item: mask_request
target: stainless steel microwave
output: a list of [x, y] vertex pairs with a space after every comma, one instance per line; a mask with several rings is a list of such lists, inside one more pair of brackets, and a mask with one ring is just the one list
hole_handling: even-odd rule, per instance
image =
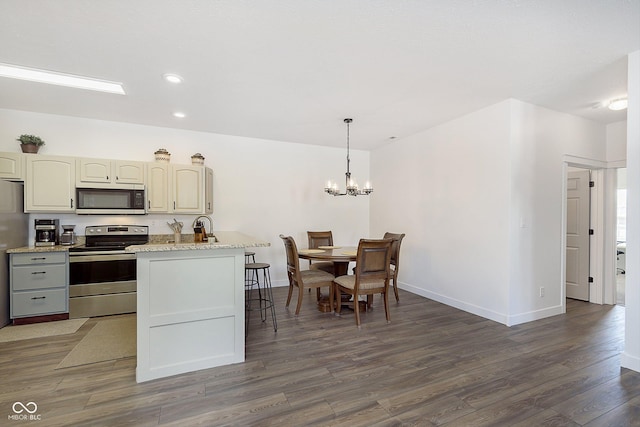
[[76, 214], [118, 214], [141, 215], [146, 213], [145, 208], [145, 190], [143, 185], [131, 185], [125, 188], [76, 188], [76, 197], [77, 203], [76, 210]]

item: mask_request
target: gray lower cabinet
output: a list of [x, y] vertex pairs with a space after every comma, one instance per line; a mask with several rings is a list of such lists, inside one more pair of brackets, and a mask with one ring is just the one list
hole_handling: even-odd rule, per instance
[[14, 253], [10, 254], [10, 311], [12, 319], [68, 313], [68, 301], [69, 265], [68, 252], [48, 252]]

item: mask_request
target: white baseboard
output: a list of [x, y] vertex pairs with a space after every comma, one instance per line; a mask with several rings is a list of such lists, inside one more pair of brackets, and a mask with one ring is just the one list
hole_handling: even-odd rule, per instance
[[399, 282], [399, 287], [404, 290], [470, 313], [508, 326], [512, 326], [532, 321], [538, 320], [563, 313], [563, 306], [557, 306], [535, 311], [513, 315], [508, 315], [500, 313], [459, 300], [409, 285], [405, 283]]
[[631, 355], [624, 351], [621, 355], [621, 367], [633, 370], [637, 372], [640, 372], [640, 357]]

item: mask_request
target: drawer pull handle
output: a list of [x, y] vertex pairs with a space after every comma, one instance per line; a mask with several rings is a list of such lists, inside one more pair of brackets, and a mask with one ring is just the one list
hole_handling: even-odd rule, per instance
[[44, 260], [46, 259], [46, 257], [35, 257], [30, 259], [33, 261], [42, 260]]
[[46, 296], [42, 296], [40, 297], [33, 297], [30, 299], [35, 300], [42, 299], [46, 299]]
[[30, 273], [33, 275], [38, 274], [46, 274], [46, 271], [40, 271], [38, 272], [34, 272]]

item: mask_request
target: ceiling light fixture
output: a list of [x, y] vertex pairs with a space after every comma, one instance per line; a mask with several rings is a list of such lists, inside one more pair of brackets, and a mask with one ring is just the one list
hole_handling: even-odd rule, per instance
[[183, 82], [183, 78], [180, 76], [176, 74], [164, 74], [163, 77], [166, 81], [171, 83], [178, 84]]
[[185, 118], [186, 116], [186, 114], [182, 112], [174, 112], [173, 115], [174, 117], [179, 118]]
[[43, 70], [23, 67], [7, 64], [0, 64], [0, 76], [5, 77], [36, 82], [56, 85], [97, 91], [125, 95], [124, 89], [121, 83], [102, 80], [86, 77]]
[[609, 102], [608, 107], [610, 110], [617, 111], [626, 109], [628, 105], [628, 99], [626, 98], [619, 98], [613, 100]]
[[349, 195], [353, 196], [362, 195], [368, 195], [373, 192], [373, 188], [369, 181], [366, 182], [365, 186], [361, 191], [358, 187], [358, 184], [351, 178], [350, 167], [349, 142], [350, 138], [349, 127], [353, 120], [350, 118], [345, 118], [344, 122], [347, 126], [347, 170], [345, 174], [346, 178], [346, 192], [341, 192], [336, 182], [328, 181], [324, 191], [333, 196], [340, 196]]

